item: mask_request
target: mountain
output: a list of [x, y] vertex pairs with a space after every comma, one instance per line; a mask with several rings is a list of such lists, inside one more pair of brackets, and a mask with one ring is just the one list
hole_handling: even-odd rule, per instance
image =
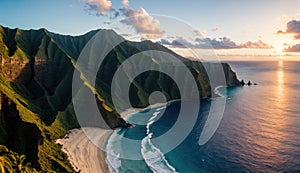
[[[76, 67], [76, 62], [82, 50], [86, 44], [99, 30], [92, 31], [80, 36], [69, 36], [52, 33], [45, 29], [33, 30], [10, 29], [0, 25], [0, 101], [1, 105], [0, 118], [0, 145], [5, 145], [10, 150], [27, 156], [27, 161], [31, 163], [37, 170], [60, 172], [74, 172], [67, 160], [66, 155], [62, 153], [59, 146], [55, 144], [55, 140], [64, 136], [68, 130], [79, 127], [75, 114], [72, 101], [72, 81], [74, 70], [78, 70], [84, 76], [84, 72]], [[98, 107], [104, 119], [111, 128], [126, 127], [130, 125], [120, 117], [116, 111], [112, 101], [110, 88], [112, 79], [114, 74], [122, 62], [134, 54], [148, 50], [157, 50], [169, 53], [181, 60], [188, 67], [195, 79], [199, 89], [201, 99], [207, 99], [212, 97], [212, 86], [210, 85], [208, 75], [205, 70], [203, 63], [186, 59], [161, 45], [150, 41], [137, 42], [126, 41], [113, 48], [107, 56], [101, 65], [97, 75], [95, 88], [91, 88], [88, 80], [82, 79], [82, 84], [86, 84], [87, 88], [95, 92], [95, 96], [98, 100]], [[180, 99], [179, 89], [171, 78], [162, 73], [154, 71], [150, 71], [142, 74], [133, 80], [130, 90], [130, 100], [133, 107], [145, 107], [149, 105], [148, 100], [149, 95], [154, 91], [159, 90], [163, 92], [168, 100]], [[240, 83], [235, 74], [231, 69], [229, 65], [224, 63], [223, 67], [227, 85], [231, 87]], [[217, 66], [213, 63], [206, 63], [205, 66], [213, 70]], [[172, 66], [173, 73], [180, 72], [176, 66]], [[111, 30], [106, 30], [111, 34], [117, 37], [121, 37]], [[79, 91], [76, 95], [80, 95]]]

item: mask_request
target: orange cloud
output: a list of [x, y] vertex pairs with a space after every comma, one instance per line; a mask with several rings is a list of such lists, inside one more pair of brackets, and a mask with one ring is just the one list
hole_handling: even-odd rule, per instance
[[219, 31], [221, 29], [217, 27], [210, 29], [213, 31]]
[[138, 10], [124, 8], [120, 10], [127, 18], [121, 21], [123, 23], [129, 25], [133, 27], [137, 33], [141, 34], [149, 39], [161, 37], [164, 33], [164, 31], [160, 28], [160, 24], [159, 21], [150, 16], [144, 8], [142, 8]]
[[255, 49], [257, 48], [262, 49], [266, 49], [273, 48], [273, 47], [267, 44], [260, 40], [256, 41], [258, 42], [253, 42], [249, 41], [240, 45], [242, 48], [255, 48]]
[[125, 7], [129, 6], [129, 0], [122, 0], [122, 2]]
[[89, 10], [96, 11], [97, 11], [97, 14], [103, 15], [110, 11], [112, 7], [112, 4], [110, 0], [85, 0], [85, 1], [87, 4], [89, 8]]

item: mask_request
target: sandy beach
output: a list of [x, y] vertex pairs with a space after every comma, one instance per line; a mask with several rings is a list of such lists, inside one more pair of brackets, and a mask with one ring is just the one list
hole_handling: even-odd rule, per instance
[[[69, 160], [73, 167], [76, 171], [80, 171], [84, 173], [92, 173], [96, 170], [100, 173], [108, 173], [109, 171], [107, 165], [105, 161], [105, 154], [99, 146], [103, 146], [106, 139], [113, 131], [104, 130], [100, 130], [95, 128], [86, 128], [84, 129], [74, 129], [70, 131], [63, 139], [59, 139], [55, 142], [62, 145], [62, 151], [68, 155]], [[93, 142], [87, 137], [86, 133], [89, 133], [89, 136], [94, 134], [95, 138], [94, 137]], [[98, 144], [98, 146], [95, 145], [96, 140]]]
[[[55, 142], [62, 145], [62, 151], [66, 153], [68, 157], [70, 162], [75, 170], [84, 173], [95, 173], [95, 169], [97, 173], [108, 173], [109, 169], [106, 162], [106, 153], [100, 148], [105, 146], [107, 139], [113, 132], [113, 130], [105, 130], [97, 128], [85, 128], [81, 129], [75, 129], [71, 130], [67, 133], [63, 139], [59, 139]], [[122, 118], [126, 119], [126, 117], [144, 109], [153, 108], [161, 106], [166, 104], [159, 103], [146, 107], [148, 108], [131, 108], [126, 110], [121, 113]], [[93, 137], [91, 141], [87, 136]]]

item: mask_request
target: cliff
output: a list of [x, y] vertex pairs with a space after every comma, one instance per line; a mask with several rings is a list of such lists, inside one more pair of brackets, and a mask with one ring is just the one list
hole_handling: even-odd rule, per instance
[[35, 167], [39, 168], [40, 166], [38, 162], [38, 145], [42, 143], [42, 138], [41, 133], [39, 129], [36, 124], [22, 121], [21, 119], [15, 103], [5, 95], [2, 93], [0, 93], [0, 118], [1, 122], [0, 145], [5, 145], [10, 149], [19, 153], [23, 154], [27, 156], [27, 160]]
[[[79, 127], [74, 111], [72, 101], [72, 79], [74, 70], [78, 70], [74, 66], [84, 46], [97, 32], [97, 29], [81, 36], [68, 36], [52, 33], [44, 29], [36, 30], [31, 30], [11, 29], [0, 26], [0, 78], [1, 100], [2, 107], [0, 115], [0, 144], [5, 144], [9, 149], [32, 157], [27, 159], [37, 168], [43, 170], [50, 170], [55, 167], [58, 170], [64, 172], [73, 172], [72, 168], [67, 162], [66, 156], [60, 151], [59, 147], [54, 143], [55, 139], [63, 136], [67, 130]], [[128, 125], [115, 110], [111, 97], [110, 89], [113, 76], [120, 64], [129, 57], [139, 52], [147, 50], [158, 50], [170, 53], [177, 57], [188, 67], [195, 79], [199, 89], [201, 99], [207, 99], [213, 97], [212, 89], [204, 65], [212, 70], [216, 68], [216, 64], [212, 63], [203, 64], [200, 62], [187, 60], [161, 45], [150, 41], [136, 42], [125, 41], [116, 47], [109, 53], [101, 66], [97, 76], [96, 87], [94, 88], [98, 95], [98, 105], [103, 117], [111, 128], [124, 127]], [[143, 107], [148, 106], [148, 97], [150, 93], [158, 89], [163, 92], [168, 100], [179, 99], [180, 93], [173, 80], [165, 74], [154, 71], [149, 71], [135, 78], [130, 91], [131, 104], [135, 107]], [[228, 64], [222, 64], [226, 80], [227, 86], [237, 85], [240, 83]], [[173, 73], [178, 73], [178, 68], [172, 67]], [[89, 83], [83, 79], [82, 83]], [[25, 141], [22, 145], [18, 141]], [[35, 137], [30, 137], [30, 133]]]

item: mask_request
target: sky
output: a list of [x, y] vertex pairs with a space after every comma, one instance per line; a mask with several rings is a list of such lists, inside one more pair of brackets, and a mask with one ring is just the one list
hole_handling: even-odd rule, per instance
[[[205, 49], [212, 48], [216, 49], [219, 54], [236, 55], [244, 54], [249, 55], [263, 54], [267, 55], [272, 54], [281, 55], [283, 49], [287, 55], [294, 54], [291, 52], [300, 52], [300, 0], [208, 0], [186, 0], [182, 1], [166, 0], [58, 0], [53, 0], [49, 1], [41, 0], [0, 0], [0, 25], [12, 28], [31, 29], [45, 28], [53, 32], [71, 35], [79, 35], [94, 29], [110, 27], [111, 23], [118, 22], [126, 26], [131, 27], [131, 30], [139, 34], [141, 39], [151, 39], [160, 43], [176, 51], [184, 54], [183, 44], [197, 49]], [[166, 17], [173, 18], [181, 21], [192, 28], [194, 33], [193, 40], [189, 40], [183, 35], [170, 35], [167, 31], [178, 27], [171, 27], [171, 23], [168, 30], [162, 27], [166, 22]], [[167, 16], [158, 20], [155, 15]]]

